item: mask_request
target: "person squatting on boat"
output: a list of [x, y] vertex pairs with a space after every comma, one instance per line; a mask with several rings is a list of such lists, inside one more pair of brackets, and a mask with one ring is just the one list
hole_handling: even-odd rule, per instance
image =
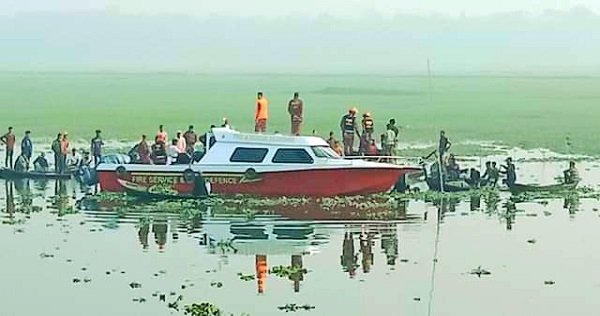
[[33, 163], [34, 171], [37, 172], [42, 172], [44, 173], [49, 171], [49, 164], [46, 158], [45, 157], [45, 153], [41, 152], [39, 156], [35, 159]]

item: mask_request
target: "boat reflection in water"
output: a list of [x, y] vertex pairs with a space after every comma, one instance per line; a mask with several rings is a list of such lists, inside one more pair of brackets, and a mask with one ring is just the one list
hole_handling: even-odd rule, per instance
[[286, 205], [282, 206], [272, 206], [268, 215], [257, 215], [249, 220], [245, 215], [219, 214], [210, 214], [203, 222], [200, 246], [205, 247], [208, 253], [221, 256], [226, 265], [231, 256], [255, 256], [255, 274], [258, 294], [265, 293], [269, 270], [269, 256], [289, 255], [290, 261], [289, 268], [291, 272], [288, 278], [292, 282], [294, 292], [300, 292], [300, 285], [305, 279], [304, 257], [319, 253], [319, 248], [330, 242], [343, 230], [344, 237], [341, 242], [340, 271], [348, 274], [349, 278], [354, 278], [360, 268], [364, 274], [370, 273], [375, 263], [374, 258], [377, 242], [386, 259], [385, 264], [393, 268], [398, 257], [398, 232], [397, 227], [400, 221], [422, 221], [421, 217], [416, 215], [412, 216], [407, 215], [408, 200], [399, 203], [366, 209], [360, 209], [342, 206], [333, 209], [324, 209], [316, 205], [299, 207]]

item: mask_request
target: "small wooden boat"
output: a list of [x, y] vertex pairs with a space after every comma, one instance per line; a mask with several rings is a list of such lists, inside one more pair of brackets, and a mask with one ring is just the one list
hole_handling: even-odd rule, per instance
[[72, 174], [70, 173], [61, 174], [52, 172], [37, 172], [33, 171], [23, 172], [10, 169], [6, 168], [0, 168], [0, 178], [7, 179], [50, 179], [67, 180], [71, 178]]
[[[443, 186], [445, 192], [462, 192], [470, 190], [474, 188], [464, 180], [456, 180], [454, 181], [444, 181]], [[439, 180], [436, 178], [430, 178], [426, 178], [426, 182], [430, 190], [438, 192], [441, 192], [441, 188]]]
[[574, 183], [566, 184], [564, 183], [549, 185], [521, 184], [516, 183], [508, 188], [512, 194], [517, 194], [527, 192], [556, 192], [567, 191], [575, 189], [578, 183]]

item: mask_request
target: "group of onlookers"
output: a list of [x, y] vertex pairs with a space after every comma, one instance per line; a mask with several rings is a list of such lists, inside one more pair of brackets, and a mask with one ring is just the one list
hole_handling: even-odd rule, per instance
[[[133, 163], [146, 164], [157, 164], [161, 165], [172, 164], [186, 164], [192, 161], [198, 161], [202, 154], [196, 150], [200, 142], [205, 149], [211, 147], [215, 140], [211, 132], [215, 125], [211, 125], [210, 130], [199, 137], [194, 130], [194, 126], [190, 125], [186, 132], [178, 131], [173, 139], [169, 139], [168, 134], [163, 125], [159, 125], [159, 129], [154, 138], [154, 143], [149, 144], [146, 135], [142, 135], [142, 139], [129, 151], [129, 155]], [[230, 122], [224, 117], [222, 127], [228, 127]]]
[[[36, 172], [48, 172], [50, 165], [44, 152], [40, 152], [36, 158], [32, 160], [34, 149], [33, 143], [30, 137], [32, 132], [27, 130], [21, 142], [21, 151], [15, 162], [13, 161], [16, 142], [16, 137], [13, 131], [13, 127], [9, 127], [7, 132], [0, 137], [0, 141], [5, 147], [5, 167], [20, 172], [26, 172], [32, 169]], [[80, 167], [85, 163], [91, 163], [90, 158], [90, 153], [84, 151], [83, 155], [75, 148], [70, 148], [70, 144], [67, 132], [60, 132], [51, 144], [51, 150], [53, 154], [55, 170], [56, 173], [65, 173], [75, 170]], [[99, 164], [101, 155], [103, 143], [100, 130], [96, 130], [96, 135], [91, 142], [91, 152], [94, 164]]]
[[33, 151], [33, 144], [30, 137], [31, 132], [29, 130], [25, 131], [25, 135], [21, 141], [21, 153], [14, 162], [14, 151], [17, 140], [15, 135], [13, 132], [13, 127], [9, 127], [7, 133], [1, 136], [0, 135], [0, 140], [5, 146], [6, 155], [5, 158], [5, 168], [15, 169], [21, 171], [26, 171], [29, 167], [30, 161], [32, 157]]

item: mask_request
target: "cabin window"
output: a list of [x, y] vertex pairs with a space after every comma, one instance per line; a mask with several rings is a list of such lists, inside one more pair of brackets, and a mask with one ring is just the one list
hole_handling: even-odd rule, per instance
[[230, 162], [256, 163], [261, 163], [264, 159], [267, 154], [268, 149], [264, 148], [243, 148], [239, 147], [241, 148], [236, 148], [230, 158]]
[[313, 158], [303, 149], [278, 149], [275, 154], [272, 160], [273, 163], [287, 163], [308, 164], [313, 164]]
[[333, 158], [337, 159], [341, 158], [339, 155], [328, 146], [314, 146], [312, 147], [311, 147], [316, 157], [323, 158]]

